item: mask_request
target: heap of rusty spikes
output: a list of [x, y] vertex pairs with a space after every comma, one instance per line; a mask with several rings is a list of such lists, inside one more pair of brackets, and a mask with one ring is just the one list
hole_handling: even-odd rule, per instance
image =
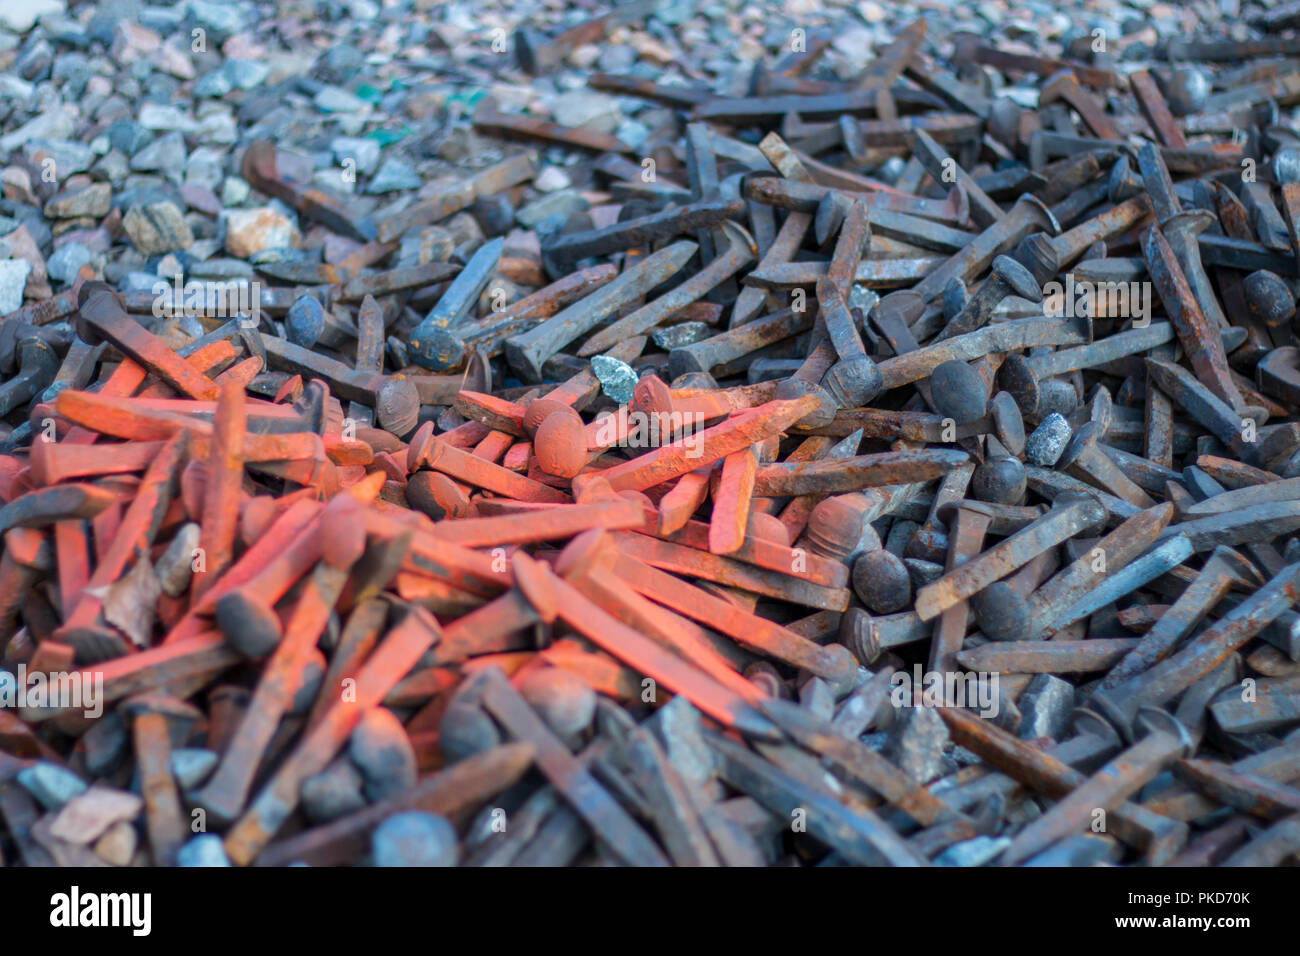
[[[243, 178], [355, 249], [341, 263], [269, 265], [250, 312], [211, 318], [182, 345], [163, 331], [153, 294], [121, 293], [84, 270], [73, 288], [3, 319], [0, 400], [8, 424], [0, 464], [0, 858], [29, 865], [385, 862], [385, 828], [411, 810], [453, 821], [454, 840], [405, 836], [429, 860], [476, 865], [741, 865], [1296, 864], [1300, 854], [1300, 353], [1294, 321], [1300, 246], [1300, 138], [1276, 113], [1300, 101], [1300, 73], [1270, 45], [1178, 41], [1155, 69], [1124, 72], [1104, 53], [1049, 59], [970, 40], [939, 52], [918, 19], [849, 81], [812, 78], [829, 36], [762, 67], [746, 97], [596, 73], [591, 87], [670, 106], [677, 119], [646, 146], [649, 168], [612, 134], [545, 123], [483, 101], [472, 120], [480, 135], [559, 146], [582, 154], [592, 208], [540, 237], [532, 257], [492, 237], [446, 261], [394, 266], [401, 238], [473, 208], [513, 211], [540, 169], [528, 148], [374, 221], [290, 174], [272, 143], [246, 147]], [[614, 22], [599, 17], [560, 35], [518, 37], [522, 68], [541, 73]], [[968, 81], [992, 72], [1039, 79], [1034, 110]]]

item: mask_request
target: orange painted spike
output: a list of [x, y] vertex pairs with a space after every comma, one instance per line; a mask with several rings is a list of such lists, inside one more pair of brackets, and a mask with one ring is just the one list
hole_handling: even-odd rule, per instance
[[757, 456], [751, 447], [730, 454], [724, 459], [718, 484], [714, 497], [708, 545], [713, 554], [729, 554], [743, 546], [750, 515], [750, 507], [758, 465]]
[[638, 672], [651, 677], [669, 689], [686, 697], [703, 712], [728, 728], [744, 727], [753, 731], [768, 724], [740, 697], [709, 678], [705, 674], [604, 612], [561, 578], [554, 578], [560, 617], [577, 632]]
[[460, 481], [486, 489], [498, 494], [524, 501], [548, 501], [564, 503], [570, 500], [568, 495], [541, 483], [522, 476], [435, 439], [426, 444], [422, 457], [428, 466]]
[[217, 385], [223, 387], [230, 382], [235, 382], [242, 388], [246, 388], [263, 369], [263, 364], [260, 358], [256, 356], [252, 356], [237, 363], [228, 369], [218, 374], [215, 379]]
[[167, 442], [146, 473], [134, 498], [114, 531], [107, 549], [100, 559], [74, 610], [65, 621], [61, 631], [93, 624], [102, 606], [102, 599], [91, 595], [89, 590], [103, 588], [117, 581], [133, 561], [143, 554], [147, 554], [167, 509], [186, 450], [186, 436], [181, 434]]
[[208, 453], [201, 522], [200, 547], [204, 552], [205, 570], [193, 577], [192, 598], [196, 599], [204, 593], [229, 565], [233, 557], [244, 468], [242, 449], [246, 432], [244, 387], [238, 380], [230, 380], [222, 386], [213, 424], [213, 435]]
[[[600, 477], [609, 482], [614, 490], [642, 490], [676, 478], [704, 464], [716, 461], [774, 434], [780, 434], [820, 406], [820, 398], [812, 393], [789, 400], [775, 400], [737, 415], [724, 422], [689, 436], [691, 440], [680, 440], [601, 472]], [[590, 478], [584, 475], [574, 479], [575, 492]]]
[[661, 536], [669, 536], [682, 528], [700, 508], [708, 496], [710, 483], [710, 468], [706, 467], [687, 473], [679, 478], [673, 488], [660, 499], [658, 510], [658, 520], [657, 533]]
[[303, 386], [301, 375], [294, 374], [284, 380], [275, 394], [273, 402], [277, 404], [284, 402], [292, 403], [302, 396]]

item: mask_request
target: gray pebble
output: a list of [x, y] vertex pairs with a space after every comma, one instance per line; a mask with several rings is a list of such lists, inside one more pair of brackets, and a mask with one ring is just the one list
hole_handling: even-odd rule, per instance
[[703, 340], [714, 334], [713, 330], [703, 322], [686, 322], [664, 328], [657, 329], [651, 333], [651, 339], [658, 348], [668, 351], [674, 348], [684, 347]]
[[597, 355], [592, 358], [591, 363], [592, 370], [601, 384], [603, 393], [611, 400], [621, 405], [628, 403], [632, 397], [633, 391], [639, 379], [634, 369], [626, 363], [611, 356]]
[[332, 86], [322, 88], [314, 97], [315, 106], [323, 112], [330, 113], [353, 113], [365, 111], [368, 106], [365, 101], [343, 89]]
[[6, 259], [0, 261], [0, 315], [7, 314], [20, 308], [23, 301], [23, 293], [31, 266], [25, 259]]
[[685, 697], [675, 696], [671, 701], [654, 712], [648, 722], [664, 748], [670, 763], [689, 780], [700, 784], [712, 777], [714, 770], [714, 756], [703, 735], [703, 725], [700, 713]]
[[981, 835], [948, 847], [934, 858], [935, 865], [947, 867], [980, 867], [996, 859], [1011, 843], [1011, 837], [995, 837]]
[[47, 261], [47, 270], [51, 278], [66, 284], [71, 284], [80, 268], [90, 263], [91, 257], [90, 250], [83, 244], [76, 242], [68, 242], [52, 254]]
[[409, 164], [395, 157], [388, 157], [368, 184], [365, 191], [367, 194], [374, 195], [419, 188], [422, 184], [421, 179]]
[[194, 837], [181, 847], [177, 854], [176, 863], [182, 867], [228, 867], [232, 865], [225, 851], [221, 837], [215, 834], [201, 834]]
[[1021, 722], [1018, 729], [1018, 736], [1022, 739], [1047, 737], [1057, 740], [1063, 739], [1069, 729], [1069, 719], [1075, 704], [1075, 688], [1066, 681], [1049, 674], [1039, 674], [1034, 676], [1017, 701], [1017, 706], [1021, 713]]
[[374, 831], [371, 842], [373, 864], [380, 867], [454, 867], [459, 859], [456, 831], [447, 820], [434, 814], [421, 811], [410, 811], [397, 814], [383, 821]]
[[41, 761], [20, 771], [17, 776], [18, 782], [40, 803], [47, 809], [58, 809], [70, 799], [87, 791], [87, 785], [78, 775], [67, 769], [46, 761]]
[[178, 131], [172, 131], [154, 141], [131, 157], [130, 168], [137, 171], [160, 171], [166, 174], [178, 175], [185, 165], [187, 153], [182, 133]]
[[172, 752], [171, 764], [172, 772], [182, 790], [191, 790], [200, 786], [212, 772], [218, 761], [218, 755], [213, 751], [203, 748], [179, 748]]
[[1042, 467], [1053, 467], [1060, 458], [1072, 435], [1072, 429], [1064, 417], [1058, 413], [1053, 412], [1044, 418], [1039, 425], [1026, 439], [1024, 454], [1028, 463]]
[[588, 209], [588, 202], [574, 191], [566, 189], [551, 193], [519, 209], [516, 213], [516, 221], [525, 228], [538, 228], [543, 219], [554, 216], [560, 216], [562, 221], [570, 215]]
[[943, 750], [949, 741], [949, 734], [946, 726], [933, 707], [904, 707], [899, 710], [885, 748], [885, 754], [917, 784], [927, 784], [938, 776], [943, 768]]

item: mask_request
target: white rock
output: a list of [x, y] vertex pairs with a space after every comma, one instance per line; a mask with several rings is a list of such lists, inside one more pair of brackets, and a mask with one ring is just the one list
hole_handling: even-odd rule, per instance
[[0, 6], [0, 25], [14, 32], [24, 33], [32, 29], [38, 17], [47, 14], [64, 12], [65, 6], [63, 0], [5, 0]]
[[243, 258], [270, 248], [284, 248], [290, 246], [293, 238], [294, 230], [292, 223], [279, 212], [269, 206], [246, 210], [231, 210], [227, 215], [226, 249], [230, 254]]
[[571, 179], [563, 170], [554, 166], [548, 166], [535, 178], [533, 186], [540, 191], [548, 193], [567, 188], [571, 185]]
[[133, 821], [143, 807], [143, 800], [135, 794], [96, 784], [85, 792], [68, 800], [54, 818], [50, 828], [51, 835], [81, 845], [89, 844], [97, 840], [115, 823]]
[[616, 101], [611, 97], [581, 89], [559, 95], [553, 102], [553, 113], [555, 122], [563, 126], [582, 127], [603, 132], [612, 133], [617, 126], [621, 114]]
[[883, 6], [878, 3], [868, 0], [859, 5], [858, 10], [860, 14], [867, 23], [877, 23], [882, 22], [885, 18], [886, 12]]
[[23, 259], [0, 260], [0, 316], [7, 315], [21, 307], [26, 279], [31, 270], [31, 265]]
[[8, 153], [34, 139], [64, 139], [73, 135], [76, 127], [76, 121], [71, 108], [65, 105], [61, 108], [40, 114], [19, 128], [0, 138], [0, 153]]

